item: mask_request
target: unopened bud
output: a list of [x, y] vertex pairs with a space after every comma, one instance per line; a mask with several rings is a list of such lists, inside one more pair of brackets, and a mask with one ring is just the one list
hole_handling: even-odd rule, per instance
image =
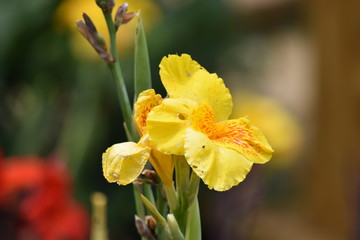
[[142, 184], [146, 184], [155, 185], [155, 183], [151, 180], [139, 178], [136, 179], [132, 182], [135, 184], [141, 185]]
[[84, 14], [82, 15], [86, 25], [88, 26], [90, 33], [92, 33], [92, 34], [97, 32], [97, 30], [94, 24], [90, 18], [86, 13], [82, 13]]
[[78, 31], [83, 35], [96, 51], [99, 55], [103, 59], [108, 62], [112, 62], [115, 60], [114, 59], [109, 52], [107, 52], [105, 41], [101, 34], [98, 33], [95, 26], [92, 21], [88, 15], [84, 13], [83, 15], [84, 21], [80, 20], [76, 22]]
[[155, 231], [157, 223], [154, 217], [152, 216], [145, 216], [145, 220], [146, 224], [151, 231]]
[[151, 230], [150, 230], [145, 222], [137, 216], [135, 214], [135, 225], [140, 236], [145, 237], [147, 239], [152, 240], [156, 240], [156, 238], [152, 235]]
[[122, 24], [126, 24], [132, 20], [136, 15], [136, 13], [134, 12], [129, 12], [125, 14], [122, 20]]
[[128, 10], [128, 3], [123, 3], [117, 10], [114, 19], [116, 29], [118, 29], [119, 28], [121, 24], [125, 24], [129, 22], [135, 17], [136, 13], [134, 12], [127, 12]]
[[157, 180], [158, 176], [156, 172], [153, 170], [145, 169], [144, 171], [143, 169], [142, 175], [143, 175], [148, 178], [152, 180]]
[[113, 9], [115, 5], [115, 4], [114, 0], [96, 0], [96, 4], [100, 7], [105, 14], [111, 14]]

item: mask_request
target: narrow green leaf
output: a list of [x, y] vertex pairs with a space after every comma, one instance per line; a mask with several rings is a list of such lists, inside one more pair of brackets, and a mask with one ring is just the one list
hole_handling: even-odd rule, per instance
[[150, 211], [153, 217], [154, 217], [165, 236], [165, 239], [170, 240], [174, 240], [171, 234], [168, 223], [167, 222], [164, 217], [160, 214], [156, 208], [145, 196], [141, 194], [141, 199], [146, 208]]
[[200, 178], [197, 176], [195, 172], [192, 172], [191, 174], [189, 190], [188, 199], [188, 203], [190, 207], [197, 198], [199, 187]]
[[173, 185], [169, 186], [168, 185], [164, 185], [164, 189], [167, 197], [168, 204], [172, 212], [176, 211], [178, 208], [178, 198], [177, 193]]
[[145, 219], [145, 213], [141, 198], [140, 187], [140, 185], [138, 184], [133, 183], [133, 189], [135, 202], [136, 212], [139, 217], [143, 220]]
[[184, 238], [183, 234], [180, 229], [176, 219], [174, 215], [172, 214], [168, 214], [167, 217], [167, 219], [169, 226], [172, 237], [173, 235], [174, 240], [184, 240]]
[[156, 208], [145, 196], [141, 194], [140, 196], [142, 201], [145, 206], [151, 213], [153, 217], [154, 217], [158, 224], [164, 227], [168, 224], [167, 223], [164, 217], [162, 216], [161, 215]]
[[167, 212], [168, 208], [165, 197], [164, 198], [163, 192], [161, 188], [161, 186], [160, 186], [156, 188], [157, 200], [158, 207], [159, 211], [162, 216], [166, 216], [165, 215]]
[[155, 205], [155, 200], [152, 190], [151, 185], [144, 183], [142, 184], [143, 188], [143, 192], [145, 196], [151, 203], [151, 204]]
[[187, 220], [185, 238], [185, 240], [201, 240], [201, 224], [199, 206], [198, 201], [197, 197], [196, 197], [192, 205], [190, 206], [188, 215]]
[[151, 78], [150, 63], [148, 50], [145, 33], [140, 12], [138, 18], [138, 23], [135, 41], [135, 59], [134, 80], [135, 100], [136, 101], [137, 96], [143, 91], [152, 87], [151, 82]]

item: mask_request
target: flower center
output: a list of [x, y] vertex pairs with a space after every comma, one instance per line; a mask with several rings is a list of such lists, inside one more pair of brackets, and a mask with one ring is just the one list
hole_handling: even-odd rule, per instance
[[245, 140], [247, 136], [250, 137], [251, 135], [247, 130], [247, 129], [233, 121], [229, 121], [231, 120], [215, 123], [215, 120], [212, 108], [207, 104], [203, 104], [194, 112], [191, 119], [192, 121], [192, 127], [197, 131], [201, 132], [206, 135], [210, 139], [219, 143], [228, 144], [244, 145], [246, 142]]

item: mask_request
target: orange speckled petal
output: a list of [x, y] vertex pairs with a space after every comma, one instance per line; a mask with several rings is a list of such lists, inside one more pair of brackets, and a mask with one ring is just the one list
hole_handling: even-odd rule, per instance
[[198, 102], [199, 104], [206, 103], [210, 105], [214, 112], [215, 121], [222, 121], [227, 119], [231, 113], [232, 109], [232, 99], [229, 91], [225, 86], [223, 80], [215, 74], [210, 74], [188, 55], [183, 53], [181, 56], [175, 55], [169, 55], [168, 57], [164, 57], [160, 64], [160, 74], [162, 82], [171, 98], [186, 98]]
[[267, 141], [261, 130], [251, 124], [247, 118], [241, 118], [234, 120], [230, 120], [215, 124], [216, 132], [212, 139], [217, 145], [235, 150], [242, 154], [249, 160], [255, 163], [265, 163], [270, 160], [273, 150]]
[[162, 98], [159, 94], [155, 94], [155, 92], [153, 89], [149, 89], [144, 91], [140, 93], [136, 102], [134, 105], [134, 116], [133, 118], [140, 134], [143, 135], [146, 133], [146, 121], [148, 113], [150, 112], [152, 108], [158, 105], [162, 102]]
[[244, 180], [247, 174], [251, 169], [253, 163], [249, 161], [240, 153], [231, 149], [220, 147], [215, 143], [209, 139], [206, 135], [191, 128], [188, 128], [185, 137], [185, 158], [196, 174], [207, 184], [210, 189], [214, 189], [218, 191], [225, 191], [238, 184]]

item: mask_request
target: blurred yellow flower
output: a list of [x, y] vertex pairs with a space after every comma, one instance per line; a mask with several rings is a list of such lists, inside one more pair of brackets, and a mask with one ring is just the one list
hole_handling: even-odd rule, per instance
[[238, 90], [234, 96], [236, 105], [234, 107], [232, 117], [236, 118], [237, 117], [247, 115], [252, 121], [257, 126], [262, 129], [262, 130], [267, 137], [272, 146], [276, 149], [274, 156], [277, 160], [271, 163], [285, 166], [292, 162], [291, 160], [298, 154], [301, 146], [303, 136], [299, 125], [295, 117], [288, 112], [281, 104], [274, 99], [258, 95], [249, 91], [243, 90]]
[[165, 56], [160, 64], [160, 76], [169, 96], [158, 105], [151, 109], [147, 117], [146, 126], [151, 144], [161, 152], [167, 154], [184, 155], [187, 161], [197, 175], [212, 189], [219, 191], [225, 191], [243, 181], [254, 163], [265, 163], [270, 159], [273, 151], [260, 130], [251, 124], [247, 118], [228, 120], [232, 110], [232, 98], [222, 79], [215, 74], [210, 74], [188, 55], [184, 54], [180, 56], [173, 55]]
[[[77, 56], [86, 59], [91, 59], [95, 60], [100, 58], [94, 50], [84, 39], [76, 29], [75, 21], [81, 19], [84, 12], [88, 14], [94, 23], [99, 33], [102, 34], [109, 48], [109, 40], [107, 27], [101, 9], [96, 5], [95, 0], [63, 0], [56, 12], [55, 17], [55, 25], [58, 30], [64, 32], [70, 31], [71, 41], [71, 45], [73, 50]], [[137, 12], [141, 10], [145, 30], [149, 30], [161, 18], [162, 14], [160, 9], [153, 0], [128, 0], [129, 6], [129, 11]], [[133, 47], [136, 27], [137, 23], [136, 18], [125, 25], [122, 25], [117, 32], [118, 36], [118, 48], [121, 53], [120, 56], [126, 55], [126, 51]], [[115, 13], [118, 6], [115, 7], [113, 13]], [[122, 1], [117, 3], [119, 5], [125, 2]]]

